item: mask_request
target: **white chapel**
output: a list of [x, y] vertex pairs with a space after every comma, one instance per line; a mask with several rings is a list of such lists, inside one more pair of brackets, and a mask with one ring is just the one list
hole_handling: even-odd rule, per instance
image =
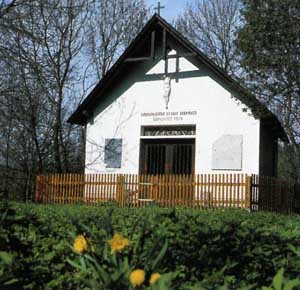
[[284, 130], [277, 118], [248, 91], [216, 65], [173, 27], [157, 14], [155, 14], [118, 60], [70, 117], [69, 122], [86, 126], [86, 151], [85, 155], [86, 173], [157, 174], [245, 173], [272, 176], [276, 175], [277, 150], [278, 140], [288, 141]]

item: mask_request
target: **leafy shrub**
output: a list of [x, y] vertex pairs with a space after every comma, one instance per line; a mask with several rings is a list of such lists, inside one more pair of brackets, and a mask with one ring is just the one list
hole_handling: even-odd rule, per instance
[[[88, 277], [91, 282], [91, 273], [84, 273], [72, 265], [72, 261], [77, 265], [81, 265], [80, 256], [72, 250], [73, 241], [77, 235], [83, 234], [95, 244], [96, 255], [88, 253], [102, 267], [111, 261], [104, 260], [103, 253], [109, 250], [107, 242], [117, 232], [128, 238], [134, 246], [127, 249], [119, 263], [127, 257], [130, 262], [125, 276], [128, 282], [128, 273], [135, 268], [145, 269], [148, 282], [150, 273], [154, 271], [161, 273], [177, 273], [172, 282], [172, 289], [259, 289], [264, 286], [274, 288], [273, 278], [281, 268], [285, 269], [283, 286], [299, 276], [300, 262], [300, 216], [286, 216], [268, 213], [251, 213], [241, 210], [198, 211], [194, 210], [150, 208], [140, 209], [121, 209], [114, 205], [108, 207], [100, 205], [95, 207], [82, 205], [62, 206], [46, 206], [14, 204], [9, 207], [1, 204], [0, 211], [0, 286], [6, 283], [26, 289], [98, 289], [87, 285], [84, 280]], [[166, 253], [154, 269], [150, 268], [151, 264], [165, 247]], [[85, 264], [90, 263], [89, 258], [85, 257]], [[120, 284], [121, 289], [126, 284]], [[285, 289], [299, 289], [297, 288], [281, 288]]]

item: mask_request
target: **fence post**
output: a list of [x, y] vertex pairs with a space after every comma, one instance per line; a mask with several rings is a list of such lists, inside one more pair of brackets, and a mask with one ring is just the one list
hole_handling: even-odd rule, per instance
[[120, 175], [117, 176], [116, 192], [116, 201], [120, 207], [120, 191], [121, 193], [120, 184]]
[[246, 201], [246, 209], [252, 210], [252, 179], [251, 175], [246, 175], [246, 197], [245, 195]]
[[41, 190], [41, 177], [42, 176], [38, 175], [36, 177], [35, 196], [35, 202], [39, 203], [41, 200], [42, 195]]
[[117, 202], [120, 207], [124, 207], [124, 184], [123, 184], [124, 182], [123, 177], [122, 175], [118, 175], [117, 179], [117, 183], [116, 198]]
[[299, 188], [299, 184], [294, 183], [296, 184], [293, 185], [294, 189], [294, 203], [296, 202], [294, 209], [295, 214], [296, 213], [299, 213], [300, 205], [299, 192], [300, 194]]
[[158, 186], [159, 182], [158, 180], [158, 176], [154, 176], [153, 181], [152, 179], [151, 194], [149, 197], [146, 198], [148, 198], [156, 201], [157, 200], [158, 192]]

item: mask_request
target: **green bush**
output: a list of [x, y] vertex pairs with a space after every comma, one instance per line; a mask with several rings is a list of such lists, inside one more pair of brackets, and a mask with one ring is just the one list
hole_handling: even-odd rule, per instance
[[264, 286], [272, 289], [273, 278], [280, 269], [284, 269], [284, 285], [293, 285], [294, 288], [281, 288], [285, 289], [298, 289], [295, 282], [300, 272], [300, 218], [296, 216], [286, 216], [268, 213], [251, 213], [241, 210], [232, 210], [204, 211], [181, 209], [163, 209], [154, 207], [142, 209], [121, 209], [114, 205], [109, 206], [93, 206], [76, 205], [70, 206], [52, 206], [16, 204], [10, 205], [0, 204], [0, 289], [10, 289], [6, 285], [27, 289], [94, 289], [83, 282], [87, 276], [71, 262], [80, 263], [78, 255], [72, 249], [75, 236], [83, 234], [92, 242], [97, 252], [97, 260], [100, 266], [105, 264], [103, 254], [108, 240], [116, 232], [121, 234], [132, 242], [132, 248], [126, 252], [131, 265], [145, 269], [149, 268], [149, 262], [159, 255], [167, 242], [166, 253], [154, 270], [160, 273], [176, 273], [171, 289], [260, 289]]

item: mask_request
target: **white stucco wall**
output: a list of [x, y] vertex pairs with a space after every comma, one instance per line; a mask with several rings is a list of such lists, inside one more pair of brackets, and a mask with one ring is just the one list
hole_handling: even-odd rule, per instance
[[[163, 97], [163, 80], [156, 78], [162, 76], [164, 69], [164, 60], [158, 63], [145, 74], [141, 73], [143, 69], [134, 72], [128, 80], [133, 80], [132, 84], [121, 83], [108, 98], [115, 99], [104, 111], [95, 112], [94, 122], [87, 125], [86, 164], [86, 173], [126, 173], [137, 174], [139, 170], [139, 156], [141, 132], [141, 126], [158, 125], [175, 125], [181, 124], [196, 125], [196, 135], [195, 173], [231, 173], [228, 171], [212, 170], [212, 147], [214, 142], [223, 135], [234, 134], [243, 136], [242, 165], [242, 170], [235, 173], [259, 173], [259, 120], [254, 119], [249, 110], [245, 112], [241, 111], [245, 106], [231, 97], [231, 93], [224, 88], [204, 70], [200, 70], [187, 60], [180, 58], [180, 72], [187, 72], [193, 77], [187, 78], [180, 78], [178, 83], [173, 78], [171, 82], [172, 88], [168, 110], [165, 109], [165, 103]], [[104, 159], [104, 146], [106, 138], [123, 138], [122, 168], [118, 169], [105, 168]], [[156, 112], [164, 113], [165, 116], [158, 119], [152, 116], [145, 117], [145, 113], [154, 113]], [[175, 59], [169, 62], [169, 71], [175, 71]], [[197, 111], [196, 115], [179, 115], [183, 112]], [[170, 117], [165, 115], [177, 111], [178, 116]]]

